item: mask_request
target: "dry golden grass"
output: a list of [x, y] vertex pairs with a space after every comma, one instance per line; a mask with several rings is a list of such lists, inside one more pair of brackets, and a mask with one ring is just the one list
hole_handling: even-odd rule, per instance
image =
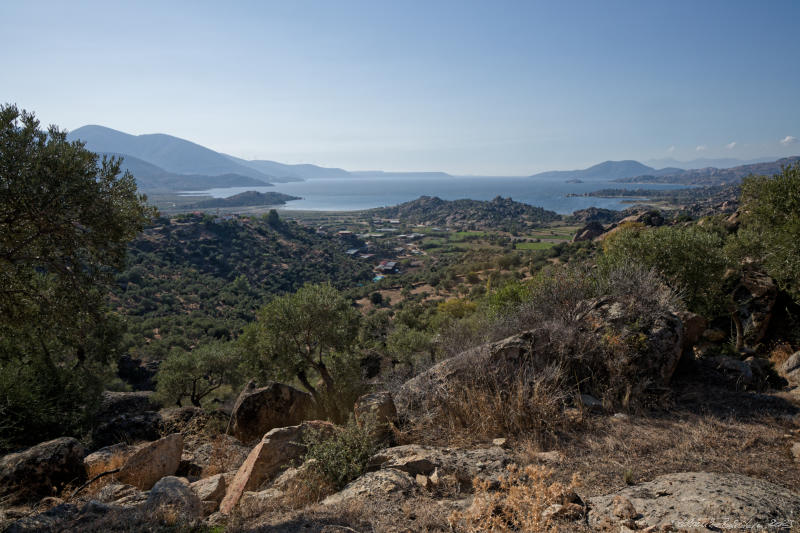
[[472, 505], [465, 510], [453, 512], [448, 518], [454, 531], [495, 533], [510, 531], [543, 532], [557, 531], [553, 518], [547, 515], [546, 511], [553, 505], [562, 505], [571, 519], [580, 518], [584, 512], [584, 507], [574, 502], [579, 501], [575, 492], [577, 485], [576, 477], [569, 486], [556, 481], [551, 481], [554, 472], [543, 467], [530, 465], [523, 467], [516, 465], [509, 465], [507, 474], [502, 477], [499, 488], [493, 491], [488, 481], [477, 479], [473, 482], [475, 493]]

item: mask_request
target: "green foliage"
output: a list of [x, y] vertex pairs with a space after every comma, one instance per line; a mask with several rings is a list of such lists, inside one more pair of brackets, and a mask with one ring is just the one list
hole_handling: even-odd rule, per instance
[[411, 328], [402, 323], [397, 325], [387, 337], [386, 345], [388, 353], [404, 363], [414, 366], [415, 357], [421, 355], [430, 356], [433, 348], [432, 337], [430, 333]]
[[119, 160], [99, 157], [83, 148], [83, 144], [66, 142], [66, 133], [53, 126], [43, 132], [34, 116], [10, 105], [0, 107], [0, 421], [1, 449], [63, 435], [76, 435], [88, 428], [93, 406], [97, 404], [109, 361], [117, 354], [122, 328], [118, 319], [108, 313], [104, 304], [105, 293], [113, 279], [113, 271], [123, 266], [127, 245], [153, 214], [137, 191], [131, 174], [120, 175]]
[[723, 248], [724, 241], [718, 232], [695, 225], [686, 227], [670, 226], [652, 229], [636, 227], [624, 228], [604, 240], [604, 253], [600, 263], [606, 267], [620, 267], [635, 262], [647, 268], [653, 268], [660, 272], [671, 286], [681, 293], [689, 309], [711, 317], [722, 311], [723, 299], [722, 285], [727, 263]]
[[127, 347], [134, 355], [151, 359], [164, 359], [173, 347], [185, 349], [216, 340], [236, 337], [245, 325], [255, 319], [256, 312], [267, 299], [277, 294], [295, 291], [305, 283], [329, 281], [339, 287], [348, 287], [372, 277], [370, 266], [345, 254], [339, 241], [291, 222], [282, 221], [274, 228], [264, 217], [215, 222], [196, 215], [183, 215], [174, 220], [160, 219], [132, 243], [128, 268], [119, 275], [112, 299], [119, 312], [127, 315], [130, 333], [126, 339]]
[[199, 407], [204, 398], [224, 385], [235, 383], [238, 376], [238, 363], [235, 351], [232, 345], [220, 342], [204, 344], [190, 352], [175, 348], [161, 364], [157, 376], [157, 394], [164, 403], [173, 403], [179, 406], [184, 399], [189, 399], [192, 405]]
[[379, 450], [380, 443], [374, 439], [375, 430], [374, 423], [368, 421], [361, 426], [357, 424], [354, 418], [350, 417], [346, 425], [342, 428], [338, 428], [332, 436], [326, 436], [319, 432], [309, 432], [305, 438], [305, 444], [307, 448], [306, 460], [312, 460], [311, 467], [324, 477], [338, 490], [342, 488], [349, 482], [365, 473], [369, 459]]
[[796, 164], [771, 177], [763, 176], [750, 176], [743, 181], [741, 201], [742, 225], [728, 250], [737, 258], [750, 258], [760, 263], [769, 275], [775, 279], [783, 289], [787, 290], [796, 300], [800, 300], [800, 164]]
[[359, 330], [359, 315], [345, 298], [329, 283], [315, 285], [307, 284], [295, 293], [275, 298], [258, 312], [257, 321], [249, 325], [247, 333], [241, 344], [253, 367], [262, 375], [275, 379], [284, 379], [296, 378], [319, 401], [318, 391], [309, 381], [309, 372], [316, 372], [324, 380], [328, 393], [333, 394], [335, 389], [334, 379], [328, 368], [331, 360], [346, 357], [353, 346]]

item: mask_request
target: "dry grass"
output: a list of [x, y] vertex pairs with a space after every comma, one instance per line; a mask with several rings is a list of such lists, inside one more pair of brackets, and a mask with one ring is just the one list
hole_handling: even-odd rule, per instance
[[[737, 473], [767, 480], [789, 488], [796, 486], [796, 480], [800, 478], [800, 468], [789, 457], [790, 442], [800, 439], [800, 431], [783, 421], [766, 416], [761, 420], [741, 420], [734, 416], [720, 417], [715, 415], [684, 412], [658, 416], [614, 417], [592, 418], [583, 430], [564, 433], [555, 448], [563, 453], [570, 468], [584, 480], [587, 496], [606, 494], [622, 488], [627, 484], [645, 482], [663, 474], [688, 471], [726, 472]], [[519, 445], [521, 463], [536, 461], [537, 443]], [[567, 472], [558, 474], [562, 480], [566, 480]]]
[[444, 392], [440, 397], [438, 404], [420, 415], [396, 433], [396, 440], [401, 443], [416, 443], [437, 444], [450, 446], [467, 445], [498, 436], [525, 434], [545, 445], [557, 432], [581, 422], [574, 412], [563, 409], [568, 400], [565, 390], [557, 381], [558, 371], [554, 370], [554, 375], [541, 374], [533, 377], [522, 375], [515, 377], [509, 386], [498, 382], [495, 376], [476, 376], [471, 383], [454, 390]]
[[556, 531], [555, 520], [545, 512], [554, 505], [560, 505], [566, 516], [573, 520], [580, 518], [585, 512], [584, 506], [576, 503], [580, 501], [575, 491], [578, 485], [577, 477], [567, 486], [558, 481], [552, 481], [553, 472], [543, 467], [530, 465], [522, 468], [517, 465], [509, 465], [507, 473], [501, 478], [499, 488], [494, 491], [488, 481], [477, 479], [473, 482], [475, 493], [472, 505], [465, 510], [452, 512], [449, 519], [454, 531], [477, 532], [503, 532], [510, 531], [543, 532]]

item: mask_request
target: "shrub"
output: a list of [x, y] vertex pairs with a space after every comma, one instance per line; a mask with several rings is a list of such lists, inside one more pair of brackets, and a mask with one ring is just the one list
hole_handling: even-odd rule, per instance
[[337, 429], [333, 436], [325, 436], [320, 432], [309, 431], [303, 442], [307, 447], [306, 460], [313, 460], [308, 467], [320, 474], [338, 490], [364, 473], [369, 460], [379, 448], [380, 443], [374, 440], [375, 428], [375, 422], [367, 420], [360, 426], [351, 415], [345, 426]]

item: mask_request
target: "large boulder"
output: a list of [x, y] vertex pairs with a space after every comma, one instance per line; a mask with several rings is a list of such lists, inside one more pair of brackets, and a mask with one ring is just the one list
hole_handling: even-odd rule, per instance
[[202, 516], [202, 505], [200, 500], [184, 479], [172, 476], [168, 476], [159, 480], [152, 488], [144, 505], [146, 512], [152, 516], [166, 515], [172, 517], [178, 516], [184, 521], [194, 520]]
[[295, 425], [303, 421], [309, 412], [313, 404], [311, 395], [285, 384], [273, 382], [264, 387], [257, 388], [252, 380], [245, 387], [238, 397], [234, 405], [229, 425], [228, 432], [245, 444], [250, 444], [260, 439], [271, 429]]
[[400, 502], [420, 493], [420, 486], [411, 475], [401, 470], [387, 469], [367, 473], [350, 483], [341, 491], [330, 496], [323, 500], [322, 505], [337, 505], [354, 500], [361, 502], [377, 498], [383, 499], [390, 498], [397, 500], [399, 506]]
[[58, 493], [65, 485], [82, 481], [85, 477], [83, 462], [84, 448], [75, 438], [64, 437], [36, 445], [21, 452], [9, 454], [0, 458], [0, 500], [7, 504], [12, 504], [35, 500]]
[[106, 503], [121, 507], [135, 507], [145, 502], [148, 496], [146, 492], [142, 491], [131, 485], [116, 483], [112, 483], [105, 486], [94, 495], [94, 499], [103, 503]]
[[91, 479], [100, 474], [121, 468], [129, 457], [136, 451], [136, 447], [120, 443], [103, 448], [86, 456], [83, 460], [87, 478]]
[[101, 404], [95, 418], [100, 421], [107, 421], [125, 414], [136, 414], [148, 411], [157, 411], [158, 405], [153, 398], [153, 392], [149, 391], [129, 392], [104, 391], [102, 395]]
[[764, 530], [771, 529], [770, 524], [787, 524], [787, 530], [800, 520], [800, 494], [769, 482], [737, 474], [723, 474], [700, 472], [666, 474], [651, 481], [623, 489], [615, 493], [589, 499], [589, 525], [595, 528], [624, 526], [633, 529], [672, 527], [680, 531], [737, 530], [741, 528]]
[[142, 490], [148, 490], [159, 480], [164, 477], [173, 475], [177, 470], [181, 459], [183, 447], [183, 438], [181, 434], [171, 434], [159, 440], [139, 445], [136, 449], [125, 461], [119, 472], [114, 477], [122, 483], [130, 484]]
[[274, 429], [268, 432], [258, 444], [253, 448], [245, 461], [238, 470], [234, 478], [227, 487], [226, 494], [220, 506], [220, 511], [224, 514], [229, 514], [239, 502], [244, 492], [257, 490], [264, 482], [272, 478], [291, 462], [302, 457], [305, 453], [304, 437], [311, 431], [333, 434], [335, 428], [331, 423], [320, 421], [308, 421], [299, 425]]
[[216, 474], [216, 475], [191, 483], [190, 487], [202, 503], [203, 511], [203, 515], [211, 514], [217, 510], [222, 499], [225, 495], [226, 491], [226, 482], [224, 474]]

